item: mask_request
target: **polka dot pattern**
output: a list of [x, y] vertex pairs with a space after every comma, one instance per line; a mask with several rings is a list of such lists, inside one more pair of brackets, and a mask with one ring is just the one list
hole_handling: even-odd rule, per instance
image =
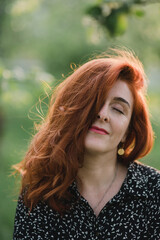
[[160, 239], [160, 173], [156, 170], [150, 167], [134, 162], [129, 165], [128, 172], [120, 190], [105, 206], [97, 217], [95, 215], [92, 209], [86, 200], [77, 192], [76, 181], [70, 186], [70, 190], [76, 195], [78, 200], [73, 202], [70, 211], [66, 212], [62, 217], [45, 203], [39, 202], [30, 214], [27, 207], [25, 207], [21, 196], [20, 196], [17, 207], [16, 212], [14, 229], [13, 240], [18, 240], [22, 239], [27, 240], [77, 240], [75, 239], [84, 240], [82, 239], [89, 240], [126, 240], [156, 240]]

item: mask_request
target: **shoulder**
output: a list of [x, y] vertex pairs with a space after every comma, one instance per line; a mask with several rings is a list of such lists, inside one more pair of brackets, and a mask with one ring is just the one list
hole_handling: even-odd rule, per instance
[[149, 198], [158, 199], [160, 198], [160, 171], [154, 168], [143, 164], [139, 162], [136, 162], [132, 163], [132, 169], [134, 178], [140, 183], [138, 184], [142, 184], [144, 188], [143, 191], [145, 191], [147, 195]]
[[[58, 215], [58, 213], [49, 207], [47, 203], [43, 202], [38, 202], [35, 206], [30, 209], [25, 205], [22, 195], [21, 194], [18, 200], [15, 217], [15, 225], [17, 226], [22, 224], [31, 224], [33, 228], [34, 223], [37, 227], [38, 224], [47, 224], [51, 222], [51, 219], [53, 222]], [[38, 219], [38, 223], [37, 221]]]
[[[20, 195], [18, 202], [15, 215], [13, 239], [24, 239], [24, 235], [26, 240], [27, 239], [49, 239], [49, 238], [48, 234], [53, 230], [55, 223], [56, 215], [52, 209], [50, 209], [48, 205], [44, 203], [40, 202], [34, 207], [33, 206], [31, 212], [29, 208], [25, 206], [22, 195], [21, 197]], [[48, 229], [48, 231], [45, 230]]]
[[36, 206], [32, 207], [31, 211], [25, 204], [23, 199], [23, 195], [20, 195], [19, 197], [17, 206], [16, 211], [16, 212], [20, 213], [18, 212], [22, 213], [20, 214], [28, 218], [28, 217], [32, 218], [30, 217], [35, 217], [37, 214], [39, 218], [41, 216], [45, 215], [43, 216], [49, 216], [55, 213], [55, 211], [49, 207], [47, 203], [43, 202], [42, 201], [37, 203]]
[[160, 170], [156, 169], [152, 167], [148, 166], [136, 161], [136, 162], [133, 163], [133, 166], [137, 172], [141, 173], [143, 177], [145, 177], [146, 182], [154, 182], [155, 184], [155, 180], [159, 186], [160, 182]]

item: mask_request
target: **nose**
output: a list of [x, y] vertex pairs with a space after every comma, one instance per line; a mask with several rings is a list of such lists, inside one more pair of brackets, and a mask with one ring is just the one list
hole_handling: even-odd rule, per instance
[[106, 118], [102, 116], [99, 114], [98, 114], [97, 118], [105, 122], [108, 122], [108, 118]]
[[99, 119], [102, 121], [107, 122], [109, 122], [109, 115], [108, 110], [106, 105], [104, 105], [100, 111], [97, 117]]

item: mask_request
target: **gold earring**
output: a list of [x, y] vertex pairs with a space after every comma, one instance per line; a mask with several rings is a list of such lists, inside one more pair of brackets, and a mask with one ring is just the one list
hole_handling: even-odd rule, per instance
[[119, 147], [120, 147], [118, 150], [118, 155], [122, 156], [122, 154], [123, 156], [125, 152], [124, 148], [124, 144], [125, 143], [121, 142]]
[[118, 155], [120, 155], [120, 156], [124, 154], [124, 152], [125, 152], [123, 148], [119, 148], [118, 151]]

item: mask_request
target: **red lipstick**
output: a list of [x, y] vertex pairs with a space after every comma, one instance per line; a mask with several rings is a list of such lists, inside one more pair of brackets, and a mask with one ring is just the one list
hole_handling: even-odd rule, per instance
[[102, 135], [106, 135], [109, 134], [105, 129], [94, 126], [92, 126], [89, 130]]

